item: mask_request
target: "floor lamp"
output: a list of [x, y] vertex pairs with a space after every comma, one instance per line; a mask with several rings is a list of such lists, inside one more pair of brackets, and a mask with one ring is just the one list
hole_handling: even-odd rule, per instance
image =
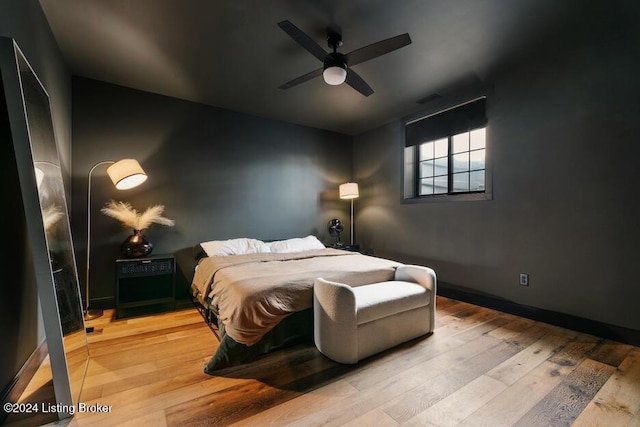
[[351, 245], [355, 244], [354, 243], [354, 199], [359, 198], [359, 191], [357, 183], [349, 182], [350, 183], [341, 184], [339, 187], [339, 195], [340, 199], [349, 199], [351, 202], [351, 218], [350, 222], [351, 230]]
[[133, 188], [143, 183], [148, 177], [136, 159], [124, 159], [119, 161], [102, 161], [97, 163], [90, 169], [88, 174], [87, 197], [87, 244], [86, 267], [86, 295], [85, 320], [89, 320], [103, 316], [103, 309], [89, 309], [90, 295], [90, 259], [91, 211], [91, 180], [92, 174], [96, 168], [102, 165], [111, 164], [106, 170], [116, 189], [123, 190]]

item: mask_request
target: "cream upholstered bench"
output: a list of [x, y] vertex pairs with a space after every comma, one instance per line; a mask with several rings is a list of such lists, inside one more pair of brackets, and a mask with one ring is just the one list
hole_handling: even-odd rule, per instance
[[314, 284], [314, 342], [319, 351], [329, 358], [339, 363], [354, 364], [367, 357], [417, 337], [433, 332], [435, 325], [436, 274], [431, 268], [412, 265], [404, 265], [397, 268], [394, 280], [355, 287], [318, 278]]

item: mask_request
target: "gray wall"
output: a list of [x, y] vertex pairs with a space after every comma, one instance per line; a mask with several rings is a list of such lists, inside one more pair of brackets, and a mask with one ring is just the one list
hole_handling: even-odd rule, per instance
[[77, 260], [83, 283], [86, 253], [86, 202], [87, 174], [92, 165], [102, 160], [116, 160], [127, 157], [138, 159], [150, 178], [141, 186], [127, 191], [115, 191], [102, 166], [94, 172], [92, 183], [91, 298], [97, 305], [111, 306], [115, 295], [114, 260], [119, 254], [119, 246], [132, 231], [123, 228], [119, 222], [100, 213], [100, 208], [111, 199], [129, 202], [140, 211], [154, 204], [165, 204], [165, 216], [176, 221], [175, 227], [154, 225], [144, 233], [154, 245], [153, 254], [164, 254], [208, 240], [247, 237], [277, 239], [314, 234], [329, 244], [326, 226], [329, 219], [339, 216], [348, 224], [348, 204], [338, 200], [337, 186], [351, 178], [352, 164], [352, 138], [343, 135], [246, 115], [212, 107], [81, 78], [73, 78], [73, 191], [72, 226], [76, 243]]
[[[356, 216], [359, 243], [374, 250], [379, 255], [434, 266], [441, 281], [467, 291], [625, 327], [640, 330], [640, 292], [636, 269], [640, 234], [638, 202], [635, 193], [640, 185], [638, 169], [640, 125], [640, 60], [637, 29], [623, 28], [619, 31], [582, 38], [581, 34], [553, 40], [535, 52], [523, 52], [519, 60], [496, 70], [492, 77], [493, 94], [488, 101], [488, 153], [493, 163], [493, 201], [401, 204], [402, 134], [400, 120], [357, 137], [354, 141], [354, 174], [362, 189]], [[530, 287], [518, 286], [519, 272], [530, 274]]]
[[0, 36], [14, 38], [27, 59], [49, 94], [55, 131], [68, 195], [70, 191], [71, 151], [71, 78], [49, 25], [38, 1], [34, 0], [1, 0], [0, 5]]
[[[25, 246], [26, 238], [26, 226], [15, 166], [15, 160], [11, 163], [13, 154], [8, 123], [1, 118], [3, 153], [3, 194], [7, 205], [13, 207], [7, 213], [10, 217], [7, 241], [16, 242], [7, 256], [2, 257], [5, 274], [0, 290], [0, 340], [3, 344], [0, 353], [0, 391], [15, 376], [39, 343], [44, 339], [35, 281], [29, 248]], [[0, 5], [0, 36], [15, 39], [50, 95], [55, 129], [61, 152], [61, 160], [70, 192], [71, 128], [70, 79], [55, 40], [37, 0], [1, 0]], [[6, 106], [0, 109], [6, 113]]]

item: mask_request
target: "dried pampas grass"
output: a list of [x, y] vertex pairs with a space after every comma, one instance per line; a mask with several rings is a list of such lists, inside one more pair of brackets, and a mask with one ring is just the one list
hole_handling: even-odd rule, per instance
[[45, 232], [49, 232], [50, 230], [64, 215], [60, 207], [53, 205], [51, 205], [42, 209], [42, 213], [43, 221]]
[[165, 207], [162, 205], [155, 205], [150, 207], [145, 211], [140, 213], [128, 203], [124, 202], [117, 202], [112, 200], [100, 211], [104, 214], [120, 221], [124, 226], [132, 228], [135, 230], [143, 230], [148, 228], [155, 223], [168, 226], [173, 226], [175, 221], [162, 216]]

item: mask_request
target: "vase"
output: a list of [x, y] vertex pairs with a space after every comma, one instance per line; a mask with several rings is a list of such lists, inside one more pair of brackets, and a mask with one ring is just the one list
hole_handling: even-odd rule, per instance
[[121, 253], [124, 257], [131, 258], [137, 258], [146, 256], [150, 254], [153, 249], [153, 245], [141, 234], [141, 230], [133, 230], [134, 234], [130, 236], [122, 243], [121, 248]]

